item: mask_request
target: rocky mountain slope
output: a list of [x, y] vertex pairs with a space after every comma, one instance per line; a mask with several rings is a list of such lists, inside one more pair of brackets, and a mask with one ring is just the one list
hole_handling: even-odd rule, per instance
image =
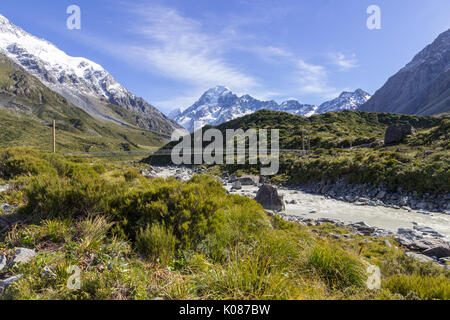
[[407, 114], [430, 115], [438, 114], [450, 111], [450, 29], [443, 33], [432, 43], [415, 56], [413, 60], [388, 80], [384, 86], [376, 92], [374, 96], [366, 103], [359, 108], [364, 111], [403, 113]]
[[179, 126], [143, 99], [135, 96], [114, 79], [103, 67], [85, 58], [71, 57], [51, 43], [43, 39], [37, 38], [11, 23], [8, 19], [0, 14], [0, 52], [7, 56], [37, 78], [50, 89], [60, 94], [73, 104], [96, 118], [113, 122], [122, 125], [133, 125], [163, 133], [169, 134]]
[[31, 146], [41, 150], [51, 150], [52, 146], [51, 120], [56, 120], [57, 134], [57, 150], [63, 152], [69, 152], [128, 151], [161, 146], [167, 141], [164, 135], [134, 126], [122, 126], [113, 122], [97, 120], [84, 111], [71, 103], [65, 98], [47, 87], [35, 77], [4, 55], [0, 54], [0, 148], [12, 146]]
[[194, 131], [194, 122], [198, 121], [205, 125], [218, 125], [226, 122], [255, 112], [263, 109], [277, 111], [282, 111], [297, 115], [308, 116], [318, 113], [325, 113], [330, 111], [349, 110], [354, 110], [370, 98], [369, 94], [360, 89], [353, 92], [344, 92], [337, 98], [331, 101], [326, 102], [319, 107], [311, 104], [302, 104], [295, 100], [291, 100], [285, 101], [280, 104], [274, 101], [261, 101], [248, 95], [238, 96], [229, 89], [223, 86], [218, 86], [205, 92], [200, 99], [189, 108], [176, 110], [170, 116], [176, 121], [190, 131]]

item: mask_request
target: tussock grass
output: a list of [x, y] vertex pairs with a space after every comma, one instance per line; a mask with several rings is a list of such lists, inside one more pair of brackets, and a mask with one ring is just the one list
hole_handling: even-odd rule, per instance
[[176, 243], [176, 239], [172, 232], [163, 226], [158, 224], [153, 224], [150, 228], [149, 224], [145, 229], [141, 229], [137, 235], [136, 240], [136, 247], [139, 252], [144, 255], [144, 257], [150, 260], [157, 261], [166, 265], [172, 260], [174, 256]]
[[320, 245], [316, 245], [312, 250], [308, 260], [308, 265], [319, 274], [320, 277], [325, 280], [332, 289], [341, 289], [352, 286], [363, 287], [367, 277], [364, 266], [357, 258], [349, 253], [344, 252], [340, 249], [334, 246]]
[[[148, 179], [136, 174], [137, 167], [92, 159], [68, 158], [31, 151], [13, 149], [0, 152], [0, 168], [15, 168], [4, 175], [5, 181], [14, 187], [6, 196], [20, 206], [18, 217], [23, 221], [0, 236], [0, 250], [7, 253], [19, 246], [34, 248], [40, 255], [30, 263], [21, 264], [12, 270], [8, 268], [0, 272], [0, 278], [13, 274], [23, 274], [22, 278], [8, 289], [4, 299], [149, 299], [157, 297], [168, 299], [427, 299], [448, 299], [448, 286], [449, 272], [428, 264], [423, 264], [405, 256], [401, 249], [386, 246], [381, 239], [367, 239], [361, 236], [350, 239], [329, 239], [328, 233], [343, 234], [349, 231], [332, 225], [319, 226], [320, 234], [313, 233], [310, 227], [284, 221], [280, 217], [268, 216], [260, 205], [253, 200], [235, 195], [228, 195], [218, 180], [208, 175], [196, 176], [188, 182], [180, 182], [174, 179]], [[366, 278], [365, 267], [368, 263], [380, 266], [383, 279], [383, 290], [371, 291], [364, 286]], [[68, 290], [68, 266], [78, 266], [82, 274], [81, 290]], [[46, 266], [54, 273], [53, 277], [43, 276], [42, 271]], [[357, 256], [362, 242], [367, 244]], [[13, 158], [28, 160], [20, 161], [9, 161]]]

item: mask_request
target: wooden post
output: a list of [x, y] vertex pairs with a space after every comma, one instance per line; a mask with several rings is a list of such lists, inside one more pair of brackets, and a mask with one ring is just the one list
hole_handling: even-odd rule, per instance
[[305, 149], [305, 143], [304, 136], [304, 132], [302, 129], [302, 151], [304, 155]]
[[311, 150], [310, 137], [310, 132], [308, 132], [308, 152], [312, 151]]
[[56, 122], [57, 121], [53, 120], [53, 153], [56, 153]]

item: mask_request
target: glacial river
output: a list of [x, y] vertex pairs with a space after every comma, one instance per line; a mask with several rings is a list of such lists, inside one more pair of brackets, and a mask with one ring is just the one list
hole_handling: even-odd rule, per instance
[[[399, 228], [408, 228], [413, 229], [414, 223], [420, 226], [430, 227], [444, 236], [447, 241], [450, 241], [450, 215], [437, 213], [425, 214], [412, 210], [397, 209], [381, 206], [362, 206], [333, 199], [329, 199], [321, 195], [305, 193], [297, 190], [280, 188], [278, 191], [288, 202], [295, 200], [298, 204], [286, 204], [286, 208], [285, 213], [314, 219], [327, 218], [341, 221], [345, 223], [353, 223], [363, 221], [369, 225], [396, 233]], [[248, 196], [254, 197], [259, 188], [255, 186], [243, 186], [241, 190], [231, 190], [232, 185], [228, 184], [224, 187], [230, 192]], [[157, 176], [166, 177], [175, 175], [176, 170], [164, 168]]]

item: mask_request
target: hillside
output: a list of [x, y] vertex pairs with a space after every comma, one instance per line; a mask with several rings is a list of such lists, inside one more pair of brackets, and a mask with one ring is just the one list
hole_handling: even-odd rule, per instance
[[[311, 181], [335, 181], [344, 178], [353, 183], [368, 183], [376, 185], [382, 184], [393, 190], [399, 187], [422, 192], [441, 193], [450, 192], [450, 169], [448, 125], [450, 120], [446, 118], [429, 117], [353, 111], [332, 112], [307, 118], [286, 113], [263, 110], [215, 127], [224, 133], [226, 129], [280, 129], [280, 170], [274, 181], [282, 181], [294, 184]], [[400, 123], [410, 124], [420, 132], [416, 135], [412, 136], [398, 144], [389, 146], [382, 145], [387, 126]], [[156, 153], [142, 161], [152, 164], [171, 164], [170, 151], [177, 143], [171, 142]], [[241, 173], [246, 172], [259, 173], [257, 165], [222, 165], [220, 170], [232, 173]], [[304, 149], [308, 150], [307, 155], [300, 152]]]
[[51, 151], [52, 132], [50, 126], [52, 120], [56, 120], [57, 126], [57, 147], [59, 151], [66, 152], [79, 151], [83, 152], [121, 150], [133, 150], [141, 148], [150, 148], [163, 145], [167, 138], [161, 134], [129, 125], [123, 126], [109, 122], [95, 119], [69, 102], [63, 97], [47, 88], [36, 78], [24, 70], [5, 56], [0, 55], [0, 147], [20, 145], [25, 146], [33, 146], [43, 150]]
[[360, 107], [361, 111], [385, 112], [426, 115], [434, 115], [450, 111], [450, 29], [440, 35], [433, 43], [429, 45], [414, 57], [414, 59], [398, 72], [389, 79], [373, 96], [369, 101]]
[[96, 119], [110, 122], [124, 126], [131, 125], [169, 135], [179, 126], [142, 98], [136, 96], [130, 92], [100, 65], [86, 58], [70, 56], [50, 42], [36, 37], [17, 26], [0, 14], [0, 52], [6, 56], [42, 82], [48, 88], [64, 97], [64, 98]]

